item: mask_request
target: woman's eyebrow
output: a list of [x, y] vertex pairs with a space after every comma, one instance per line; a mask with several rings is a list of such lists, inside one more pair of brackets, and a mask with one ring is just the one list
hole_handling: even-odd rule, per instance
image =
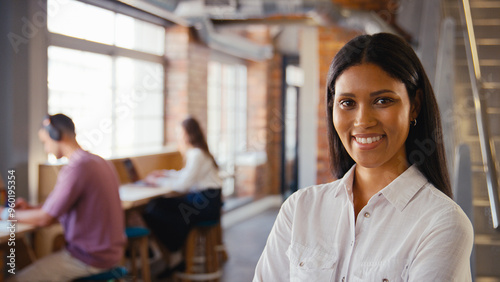
[[381, 89], [383, 90], [379, 90], [371, 93], [370, 94], [371, 97], [386, 93], [392, 93], [397, 95], [397, 93], [391, 90], [387, 89]]
[[[371, 97], [386, 93], [392, 93], [397, 95], [397, 93], [391, 90], [387, 89], [383, 89], [370, 93], [370, 95]], [[343, 93], [336, 94], [336, 96], [349, 97], [355, 97], [355, 94], [347, 92]]]
[[355, 97], [355, 95], [351, 93], [340, 93], [335, 96], [351, 97]]

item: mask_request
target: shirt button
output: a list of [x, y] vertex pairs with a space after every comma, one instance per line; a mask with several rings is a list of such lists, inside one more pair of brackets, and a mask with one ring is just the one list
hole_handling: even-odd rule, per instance
[[345, 277], [342, 277], [342, 282], [346, 281], [345, 280]]
[[385, 282], [389, 282], [389, 279], [384, 278], [382, 281]]
[[304, 264], [304, 262], [300, 262], [299, 265], [300, 266], [302, 267]]
[[369, 218], [370, 217], [370, 213], [366, 212], [364, 215], [365, 218]]

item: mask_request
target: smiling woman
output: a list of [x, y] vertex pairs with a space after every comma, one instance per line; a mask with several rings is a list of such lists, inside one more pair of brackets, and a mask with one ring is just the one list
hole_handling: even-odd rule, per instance
[[446, 166], [438, 107], [430, 83], [418, 58], [410, 46], [396, 35], [380, 34], [359, 36], [346, 44], [335, 57], [331, 65], [327, 82], [327, 120], [332, 172], [340, 180], [299, 190], [283, 204], [256, 269], [254, 281], [471, 281], [469, 258], [472, 250], [473, 232], [471, 223], [458, 205], [451, 200], [451, 191]]
[[379, 168], [385, 170], [395, 170], [398, 175], [408, 167], [404, 145], [410, 128], [410, 120], [414, 120], [418, 114], [418, 108], [412, 106], [404, 84], [388, 75], [378, 65], [366, 63], [349, 68], [337, 79], [333, 107], [333, 123], [337, 132], [348, 153], [358, 163], [358, 170], [365, 168]]

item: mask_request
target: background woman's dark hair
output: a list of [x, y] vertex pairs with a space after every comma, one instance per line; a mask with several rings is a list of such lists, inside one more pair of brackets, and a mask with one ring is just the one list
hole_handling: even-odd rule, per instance
[[346, 151], [333, 125], [333, 104], [335, 92], [335, 84], [337, 79], [344, 71], [350, 67], [364, 63], [376, 64], [392, 77], [404, 83], [411, 102], [413, 105], [418, 90], [421, 90], [420, 102], [421, 106], [416, 126], [410, 126], [410, 131], [405, 144], [406, 148], [407, 159], [410, 164], [415, 164], [418, 168], [437, 189], [452, 197], [451, 187], [446, 162], [439, 111], [432, 87], [420, 61], [410, 45], [398, 36], [386, 33], [358, 36], [347, 43], [337, 54], [331, 63], [327, 79], [327, 120], [331, 169], [334, 176], [340, 179], [350, 169], [355, 162]]
[[198, 148], [205, 152], [212, 160], [215, 166], [215, 167], [219, 168], [213, 156], [210, 152], [205, 138], [202, 130], [197, 120], [192, 117], [187, 117], [181, 124], [188, 137], [188, 141], [193, 147]]

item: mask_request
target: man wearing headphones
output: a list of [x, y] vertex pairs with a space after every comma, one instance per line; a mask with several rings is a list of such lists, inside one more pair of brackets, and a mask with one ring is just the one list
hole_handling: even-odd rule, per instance
[[[43, 143], [46, 152], [54, 154], [57, 158], [66, 157], [70, 160], [60, 171], [54, 189], [47, 198], [44, 204], [39, 207], [32, 207], [24, 199], [19, 199], [16, 203], [15, 217], [18, 221], [33, 224], [41, 227], [46, 226], [58, 221], [62, 224], [67, 245], [63, 250], [47, 256], [39, 260], [12, 276], [9, 281], [70, 281], [74, 279], [105, 271], [117, 265], [123, 256], [123, 248], [126, 241], [124, 230], [124, 215], [118, 191], [119, 181], [115, 170], [111, 164], [98, 156], [82, 150], [75, 138], [75, 127], [73, 121], [62, 113], [51, 116], [46, 116], [39, 131], [39, 138]], [[5, 208], [1, 215], [3, 220], [7, 216]]]

